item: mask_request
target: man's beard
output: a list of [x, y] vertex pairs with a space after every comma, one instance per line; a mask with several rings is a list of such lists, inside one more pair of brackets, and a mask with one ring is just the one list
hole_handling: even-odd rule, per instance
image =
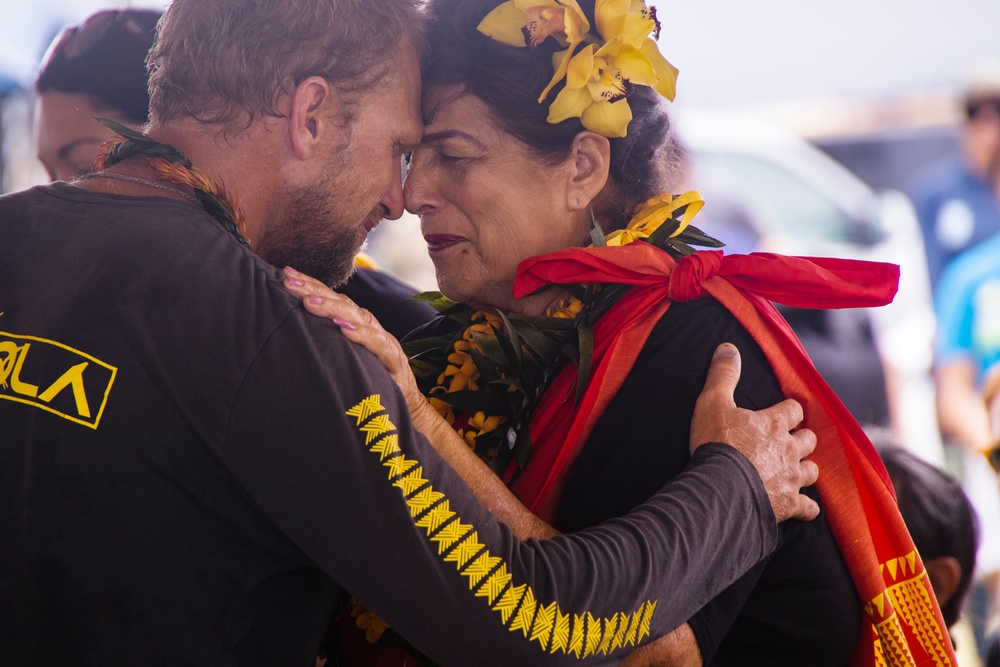
[[329, 198], [329, 188], [313, 186], [301, 188], [291, 194], [290, 203], [282, 220], [273, 222], [267, 226], [259, 239], [254, 242], [254, 250], [262, 259], [279, 268], [289, 266], [318, 280], [331, 287], [336, 287], [346, 282], [355, 271], [355, 256], [362, 246], [359, 240], [361, 226], [366, 223], [371, 228], [385, 216], [384, 207], [379, 206], [362, 220], [343, 220], [343, 214], [338, 213]]

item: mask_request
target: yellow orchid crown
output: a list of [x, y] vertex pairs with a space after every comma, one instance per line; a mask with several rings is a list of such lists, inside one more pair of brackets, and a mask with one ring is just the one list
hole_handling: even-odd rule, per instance
[[552, 36], [564, 49], [553, 54], [554, 75], [537, 100], [543, 102], [553, 87], [565, 78], [567, 82], [550, 106], [547, 121], [554, 124], [578, 116], [584, 127], [609, 138], [625, 137], [632, 114], [627, 98], [635, 85], [650, 86], [669, 101], [674, 99], [678, 70], [661, 55], [656, 43], [661, 29], [654, 8], [648, 8], [643, 0], [596, 0], [595, 11], [597, 34], [592, 34], [590, 24], [576, 0], [508, 0], [491, 11], [478, 25], [479, 31], [495, 40], [515, 47], [536, 47]]

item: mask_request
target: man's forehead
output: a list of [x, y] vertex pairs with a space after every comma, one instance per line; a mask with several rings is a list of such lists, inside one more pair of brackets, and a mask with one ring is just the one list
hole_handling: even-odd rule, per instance
[[419, 66], [416, 60], [416, 53], [411, 47], [407, 50], [402, 50], [398, 55], [406, 60], [397, 61], [396, 71], [389, 84], [395, 87], [396, 109], [398, 125], [396, 129], [400, 136], [400, 142], [411, 147], [420, 141], [423, 131], [423, 118], [421, 110], [421, 79]]

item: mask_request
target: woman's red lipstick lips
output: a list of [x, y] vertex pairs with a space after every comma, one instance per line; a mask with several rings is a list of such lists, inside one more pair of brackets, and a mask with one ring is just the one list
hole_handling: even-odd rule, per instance
[[467, 241], [464, 237], [447, 234], [429, 234], [424, 237], [428, 247], [428, 251], [432, 252], [444, 250], [459, 243]]

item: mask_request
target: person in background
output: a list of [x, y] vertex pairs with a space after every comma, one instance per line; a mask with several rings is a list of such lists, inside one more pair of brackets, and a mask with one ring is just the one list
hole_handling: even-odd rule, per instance
[[963, 614], [967, 597], [976, 575], [976, 555], [979, 544], [980, 522], [959, 481], [946, 471], [898, 445], [886, 429], [870, 429], [870, 434], [892, 482], [900, 511], [926, 568], [934, 591], [955, 646], [958, 664], [969, 667], [980, 664], [980, 656], [971, 621], [974, 611]]
[[977, 637], [981, 638], [991, 620], [996, 618], [1000, 587], [1000, 522], [1000, 495], [995, 474], [984, 456], [995, 444], [989, 413], [983, 398], [988, 371], [1000, 358], [1000, 233], [955, 257], [945, 269], [938, 284], [935, 299], [938, 327], [935, 339], [934, 372], [937, 394], [938, 417], [942, 432], [956, 459], [957, 473], [979, 516], [984, 518], [978, 561], [978, 576], [970, 602], [983, 608], [981, 614], [970, 615]]
[[[1000, 475], [1000, 365], [995, 365], [986, 371], [983, 387], [983, 400], [987, 407], [993, 439], [993, 443], [985, 453], [988, 461], [994, 473]], [[994, 623], [992, 633], [982, 639], [985, 667], [1000, 667], [1000, 640]], [[994, 514], [994, 525], [996, 519]]]
[[[116, 136], [92, 117], [104, 117], [134, 128], [146, 125], [149, 113], [149, 100], [146, 58], [155, 38], [155, 29], [162, 12], [151, 9], [105, 9], [92, 14], [78, 24], [65, 27], [48, 47], [36, 77], [36, 136], [37, 154], [51, 180], [70, 181], [91, 171], [100, 145]], [[390, 332], [400, 336], [432, 319], [436, 312], [423, 302], [410, 299], [416, 291], [411, 285], [379, 269], [372, 259], [360, 253], [356, 261], [358, 269], [338, 290], [375, 315]]]
[[1000, 204], [997, 199], [996, 180], [1000, 171], [1000, 61], [983, 61], [972, 70], [966, 83], [963, 102], [965, 121], [961, 129], [960, 144], [961, 154], [930, 166], [918, 174], [908, 192], [915, 205], [923, 234], [929, 274], [932, 288], [936, 287], [947, 264], [961, 252], [976, 245], [1000, 231]]
[[36, 102], [36, 138], [37, 154], [51, 180], [69, 181], [91, 170], [100, 145], [114, 136], [111, 131], [94, 121], [92, 116], [105, 117], [133, 127], [143, 125], [148, 119], [149, 100], [145, 59], [155, 36], [155, 26], [162, 13], [151, 9], [108, 10], [92, 14], [77, 25], [65, 27], [49, 46], [44, 56], [35, 81]]
[[950, 628], [958, 621], [962, 612], [962, 606], [973, 580], [979, 539], [979, 521], [975, 511], [958, 481], [948, 473], [900, 447], [875, 443], [894, 487], [900, 511], [926, 567], [945, 621]]

